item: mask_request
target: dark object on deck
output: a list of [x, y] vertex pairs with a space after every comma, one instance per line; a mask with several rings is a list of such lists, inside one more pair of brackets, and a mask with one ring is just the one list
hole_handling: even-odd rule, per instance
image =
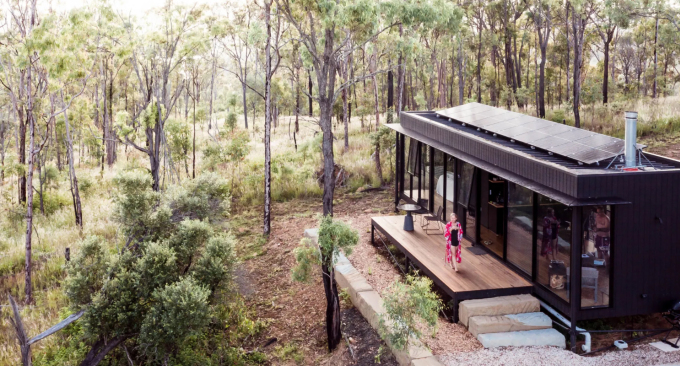
[[440, 232], [443, 231], [442, 226], [443, 216], [442, 218], [443, 210], [442, 206], [439, 207], [435, 215], [426, 215], [422, 217], [421, 226], [425, 231], [425, 232], [429, 234], [429, 230], [432, 230], [429, 225], [432, 223], [437, 223], [437, 228]]
[[415, 217], [421, 217], [421, 224], [422, 222], [422, 216], [427, 215], [431, 212], [428, 209], [429, 205], [429, 201], [426, 199], [419, 199], [417, 204], [421, 207], [421, 209], [413, 212], [411, 213], [418, 216]]
[[404, 219], [404, 223], [403, 228], [405, 231], [409, 231], [409, 232], [414, 230], [413, 219], [412, 212], [417, 212], [423, 209], [422, 208], [422, 207], [418, 205], [410, 204], [405, 204], [396, 207], [401, 210], [408, 212], [407, 213]]
[[489, 253], [489, 252], [482, 248], [478, 246], [471, 246], [469, 247], [465, 247], [465, 249], [474, 255], [488, 255]]

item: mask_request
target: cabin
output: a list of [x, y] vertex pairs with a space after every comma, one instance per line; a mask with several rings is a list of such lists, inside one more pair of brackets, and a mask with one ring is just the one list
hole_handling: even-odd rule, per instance
[[[453, 320], [458, 321], [458, 303], [464, 300], [516, 294], [531, 294], [569, 319], [572, 324], [572, 338], [577, 320], [645, 314], [667, 311], [680, 299], [680, 282], [674, 275], [680, 256], [680, 183], [680, 161], [646, 152], [645, 146], [636, 143], [637, 112], [626, 112], [626, 136], [625, 140], [478, 103], [471, 103], [444, 110], [400, 113], [400, 123], [386, 125], [396, 132], [396, 174], [394, 205], [415, 204], [422, 208], [412, 231], [404, 230], [404, 216], [372, 217], [372, 235], [388, 240], [404, 253], [409, 263], [431, 279], [453, 302]], [[442, 226], [454, 212], [464, 231], [461, 271], [456, 274], [444, 261], [445, 242]], [[422, 214], [437, 215], [440, 223], [423, 221]]]

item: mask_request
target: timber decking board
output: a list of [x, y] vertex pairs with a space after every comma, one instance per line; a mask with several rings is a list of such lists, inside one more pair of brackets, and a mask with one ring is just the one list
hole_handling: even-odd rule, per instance
[[[426, 234], [420, 227], [419, 223], [414, 223], [415, 231], [407, 232], [403, 230], [404, 216], [385, 216], [372, 218], [374, 226], [396, 242], [407, 255], [424, 267], [444, 286], [447, 292], [458, 293], [499, 290], [505, 292], [531, 293], [532, 285], [521, 276], [516, 273], [491, 255], [466, 255], [466, 251], [462, 252], [462, 262], [457, 273], [444, 262], [445, 250], [445, 239], [441, 232]], [[462, 244], [464, 247], [472, 245], [465, 239]]]

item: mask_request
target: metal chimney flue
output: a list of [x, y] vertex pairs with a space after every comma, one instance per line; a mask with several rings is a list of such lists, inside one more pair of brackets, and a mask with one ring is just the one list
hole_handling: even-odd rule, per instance
[[637, 152], [636, 144], [637, 126], [637, 119], [638, 113], [634, 111], [626, 111], [625, 114], [625, 167], [628, 168], [637, 167], [637, 158], [636, 160]]

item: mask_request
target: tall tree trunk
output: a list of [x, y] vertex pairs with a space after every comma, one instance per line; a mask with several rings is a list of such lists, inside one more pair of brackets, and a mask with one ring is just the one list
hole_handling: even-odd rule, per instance
[[298, 76], [295, 81], [295, 128], [294, 132], [299, 134], [299, 125], [300, 103], [300, 95], [299, 74], [299, 69], [297, 69], [296, 72]]
[[[388, 109], [392, 109], [394, 105], [394, 86], [393, 75], [393, 71], [390, 69], [387, 74], [387, 107]], [[390, 122], [392, 121], [388, 121], [388, 123]]]
[[604, 72], [602, 75], [602, 104], [607, 104], [609, 101], [609, 48], [610, 40], [608, 37], [604, 44]]
[[658, 32], [659, 24], [658, 11], [655, 17], [655, 24], [654, 47], [654, 74], [653, 85], [652, 98], [657, 98], [657, 77], [658, 59], [657, 50]]
[[584, 36], [584, 30], [586, 23], [586, 19], [581, 19], [581, 15], [577, 15], [576, 11], [572, 11], [572, 23], [574, 50], [575, 56], [574, 54], [573, 95], [574, 98], [573, 103], [573, 108], [575, 120], [575, 127], [580, 128], [580, 102], [581, 80], [580, 76], [581, 72], [581, 68]]
[[[481, 98], [481, 70], [482, 36], [482, 23], [481, 25], [482, 20], [480, 15], [479, 23], [480, 22], [478, 31], [479, 35], [478, 37], [479, 41], [478, 43], [477, 62], [477, 70], [476, 74], [477, 80], [477, 103], [481, 103], [482, 99]], [[481, 14], [481, 9], [480, 12]]]
[[311, 96], [312, 96], [313, 86], [312, 80], [311, 73], [312, 72], [308, 71], [308, 107], [309, 117], [313, 117], [313, 100]]
[[35, 121], [33, 113], [33, 102], [31, 94], [31, 72], [29, 66], [27, 75], [28, 95], [27, 117], [29, 128], [29, 149], [28, 154], [27, 177], [26, 186], [27, 184], [26, 201], [26, 227], [25, 250], [25, 301], [29, 304], [33, 303], [32, 282], [32, 261], [31, 257], [32, 253], [33, 210], [33, 185], [32, 187], [35, 153]]
[[329, 351], [334, 350], [341, 341], [340, 324], [341, 320], [340, 311], [339, 299], [338, 295], [337, 284], [334, 278], [334, 271], [331, 265], [331, 271], [325, 263], [322, 266], [324, 288], [327, 301], [326, 318], [326, 326]]
[[244, 80], [241, 84], [242, 84], [242, 94], [243, 108], [244, 120], [245, 128], [247, 131], [248, 127], [247, 106], [246, 95], [246, 84]]
[[193, 131], [192, 154], [192, 179], [195, 179], [196, 148], [196, 103], [197, 93], [196, 82], [194, 78], [193, 86], [194, 90], [193, 101]]
[[459, 105], [462, 105], [464, 100], [464, 91], [465, 83], [464, 76], [465, 74], [463, 70], [463, 60], [462, 41], [459, 37], [458, 46], [458, 56], [457, 54], [458, 62], [458, 79]]
[[[399, 116], [404, 106], [404, 90], [405, 68], [405, 60], [401, 51], [398, 58], [397, 91], [397, 116]], [[400, 38], [403, 34], [403, 24], [400, 23], [399, 30]]]
[[104, 112], [107, 114], [107, 136], [106, 143], [107, 163], [110, 168], [115, 162], [116, 158], [116, 141], [113, 136], [113, 118], [112, 114], [113, 102], [113, 83], [114, 79], [113, 70], [111, 70], [111, 74], [109, 79], [108, 94], [108, 100], [107, 107]]
[[74, 208], [75, 223], [82, 230], [83, 225], [82, 216], [81, 199], [80, 201], [78, 182], [74, 165], [73, 148], [73, 143], [70, 131], [70, 125], [67, 112], [68, 111], [64, 110], [64, 116], [66, 136], [67, 154], [69, 169], [69, 178], [71, 187], [71, 191]]
[[540, 118], [544, 118], [546, 113], [545, 110], [545, 67], [547, 59], [547, 47], [550, 36], [551, 24], [551, 19], [550, 8], [546, 5], [547, 9], [544, 9], [544, 5], [539, 3], [537, 6], [538, 12], [535, 16], [536, 20], [535, 19], [538, 36], [538, 47], [540, 48], [541, 56], [539, 71], [539, 80], [537, 104], [538, 116]]
[[269, 235], [271, 230], [271, 226], [270, 222], [271, 218], [271, 148], [270, 144], [271, 134], [272, 114], [271, 97], [272, 67], [271, 44], [271, 1], [264, 0], [266, 32], [265, 59], [265, 120], [264, 143], [265, 152], [264, 173], [264, 208], [263, 231], [264, 235]]
[[566, 71], [565, 75], [566, 81], [566, 98], [568, 98], [570, 94], [570, 85], [569, 81], [570, 69], [570, 52], [571, 44], [569, 38], [569, 16], [570, 4], [568, 0], [566, 3], [566, 7], [565, 14], [566, 12], [565, 21], [565, 30], [567, 47], [566, 48]]
[[[17, 148], [18, 148], [18, 159], [21, 164], [26, 165], [26, 129], [28, 121], [28, 116], [24, 116], [24, 108], [20, 107], [19, 109], [18, 118], [19, 129], [18, 133], [19, 141]], [[19, 176], [18, 181], [18, 194], [20, 203], [26, 203], [27, 197], [27, 183], [26, 172], [22, 172]]]
[[[213, 108], [214, 90], [214, 82], [216, 70], [216, 59], [213, 54], [213, 57], [211, 71], [210, 91], [209, 106], [208, 120], [209, 124], [208, 127], [208, 131], [209, 133], [212, 127]], [[217, 120], [215, 126], [217, 129]]]

